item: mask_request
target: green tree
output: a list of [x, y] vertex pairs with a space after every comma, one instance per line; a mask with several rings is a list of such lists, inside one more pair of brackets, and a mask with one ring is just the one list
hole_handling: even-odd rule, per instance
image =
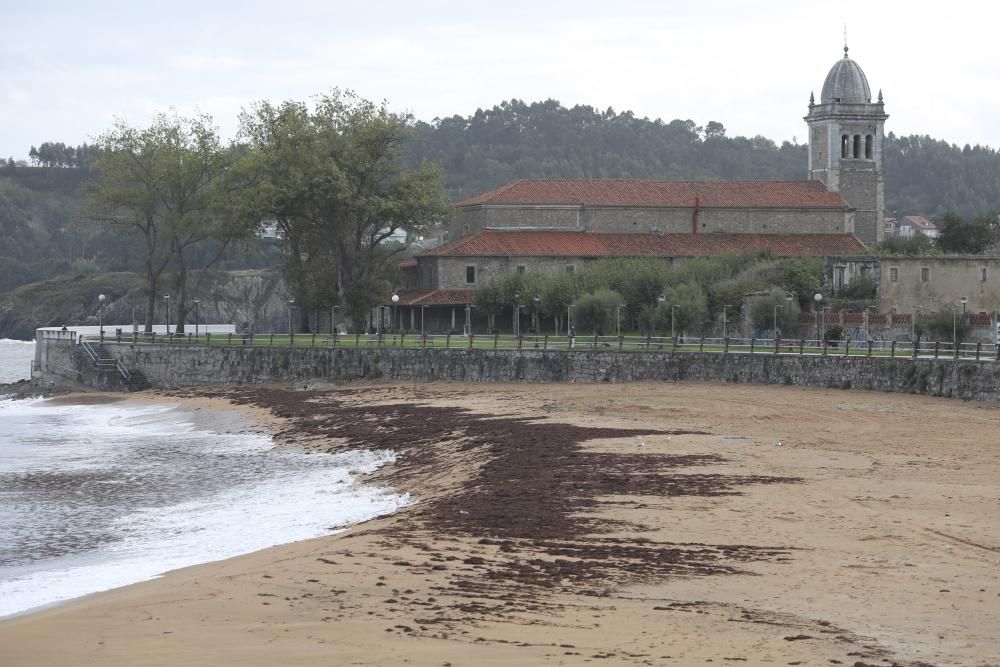
[[[411, 135], [412, 117], [388, 111], [386, 104], [378, 105], [348, 92], [334, 91], [318, 98], [312, 107], [293, 101], [276, 106], [263, 101], [241, 115], [242, 135], [249, 145], [248, 164], [257, 167], [259, 192], [254, 196], [260, 218], [273, 218], [295, 231], [302, 246], [297, 253], [300, 259], [306, 255], [328, 265], [336, 278], [337, 293], [352, 321], [360, 321], [388, 289], [387, 277], [397, 252], [383, 243], [399, 229], [415, 234], [443, 221], [450, 213], [438, 168], [425, 162], [410, 170], [400, 165], [401, 152]], [[291, 283], [308, 300], [301, 277], [293, 277]]]
[[242, 232], [224, 209], [223, 182], [233, 159], [231, 151], [222, 146], [209, 116], [184, 118], [174, 114], [158, 114], [149, 128], [141, 131], [120, 120], [99, 139], [100, 157], [94, 164], [99, 176], [84, 186], [91, 216], [127, 233], [141, 237], [144, 248], [142, 266], [146, 287], [145, 331], [151, 331], [161, 278], [168, 267], [173, 269], [174, 294], [171, 303], [176, 310], [177, 332], [183, 332], [188, 308], [189, 251], [211, 239], [223, 246]]
[[997, 237], [996, 226], [990, 216], [982, 216], [969, 220], [965, 220], [956, 213], [948, 212], [941, 216], [938, 221], [939, 234], [936, 241], [937, 246], [947, 253], [978, 254], [984, 251]]
[[927, 334], [934, 340], [943, 341], [955, 341], [962, 342], [967, 336], [969, 332], [969, 327], [962, 313], [953, 308], [944, 307], [936, 311], [924, 320]]
[[599, 336], [603, 336], [615, 331], [617, 324], [618, 308], [623, 305], [624, 301], [620, 294], [609, 289], [600, 289], [594, 292], [585, 294], [578, 299], [575, 305], [574, 319], [580, 332], [587, 331]]
[[[768, 336], [786, 335], [790, 332], [794, 332], [797, 328], [800, 311], [797, 299], [787, 300], [788, 295], [782, 288], [773, 288], [767, 294], [753, 298], [750, 307], [750, 321], [755, 332], [766, 332]], [[776, 320], [778, 331], [774, 331]]]
[[700, 334], [709, 318], [708, 300], [706, 290], [696, 282], [685, 282], [669, 290], [666, 301], [662, 305], [660, 311], [662, 315], [659, 326], [665, 331], [670, 330], [670, 307], [676, 304], [673, 315], [673, 328], [676, 335]]

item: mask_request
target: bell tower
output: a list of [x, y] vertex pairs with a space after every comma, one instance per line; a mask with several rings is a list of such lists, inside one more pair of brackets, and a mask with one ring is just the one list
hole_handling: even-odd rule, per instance
[[819, 102], [810, 94], [808, 115], [804, 117], [809, 129], [808, 156], [809, 180], [821, 180], [830, 191], [838, 192], [853, 210], [855, 235], [866, 244], [875, 244], [884, 238], [884, 179], [883, 156], [884, 124], [889, 115], [885, 114], [881, 89], [876, 102], [872, 103], [868, 80], [859, 65], [848, 57], [848, 48], [845, 44], [843, 58], [836, 62], [826, 77]]

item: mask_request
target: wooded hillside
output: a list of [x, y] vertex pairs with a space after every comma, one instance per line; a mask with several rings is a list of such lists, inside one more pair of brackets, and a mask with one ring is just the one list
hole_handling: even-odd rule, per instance
[[[555, 99], [530, 104], [514, 99], [466, 117], [456, 116], [417, 123], [415, 139], [407, 155], [412, 164], [426, 159], [442, 165], [451, 197], [459, 198], [483, 192], [519, 178], [638, 178], [692, 180], [798, 180], [806, 178], [807, 152], [805, 144], [777, 143], [765, 137], [728, 137], [721, 122], [711, 121], [702, 126], [690, 120], [663, 121], [637, 117], [631, 112], [600, 111], [588, 106], [564, 107]], [[885, 143], [887, 213], [933, 217], [950, 210], [966, 216], [1000, 210], [1000, 154], [991, 147], [960, 147], [925, 136], [898, 137], [890, 132]]]

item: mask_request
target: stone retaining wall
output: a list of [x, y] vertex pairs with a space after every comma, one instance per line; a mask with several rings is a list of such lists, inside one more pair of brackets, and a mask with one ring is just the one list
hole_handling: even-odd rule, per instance
[[1000, 364], [985, 362], [898, 358], [818, 356], [654, 351], [433, 349], [413, 348], [304, 348], [159, 346], [106, 343], [106, 348], [131, 370], [140, 370], [155, 388], [207, 385], [377, 378], [408, 380], [441, 380], [483, 382], [599, 382], [704, 380], [734, 383], [776, 384], [922, 394], [976, 400], [1000, 400]]

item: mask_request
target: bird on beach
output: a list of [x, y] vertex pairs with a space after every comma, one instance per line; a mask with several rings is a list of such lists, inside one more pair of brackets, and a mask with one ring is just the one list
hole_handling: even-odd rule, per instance
[[640, 448], [645, 448], [645, 441], [641, 440], [639, 436], [635, 436], [635, 443], [637, 448], [642, 449]]
[[777, 447], [782, 447], [783, 445], [783, 444], [779, 439], [775, 444], [774, 446]]

